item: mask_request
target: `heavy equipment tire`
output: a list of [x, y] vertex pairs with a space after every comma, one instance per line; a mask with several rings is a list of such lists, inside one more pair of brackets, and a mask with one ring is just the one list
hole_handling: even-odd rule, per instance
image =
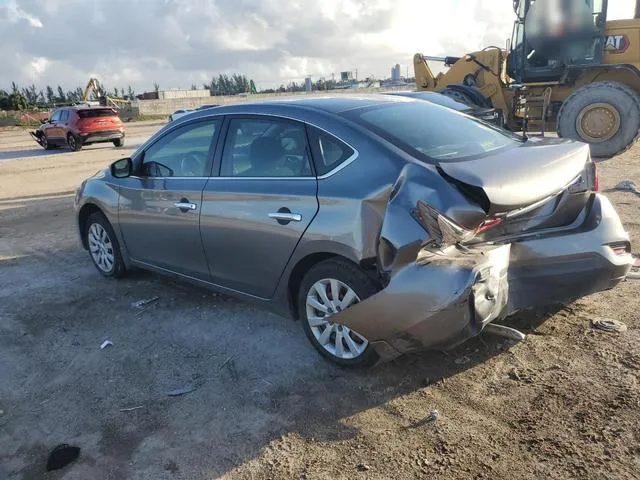
[[69, 147], [72, 151], [80, 151], [83, 145], [81, 140], [72, 133], [67, 134], [67, 143]]
[[[305, 333], [316, 350], [323, 356], [338, 365], [345, 367], [360, 367], [369, 366], [377, 361], [378, 356], [371, 344], [356, 332], [344, 326], [330, 323], [330, 316], [334, 313], [376, 294], [380, 290], [375, 281], [356, 265], [342, 259], [329, 259], [317, 264], [308, 271], [302, 281], [297, 300], [300, 317]], [[318, 296], [319, 289], [327, 287], [323, 296]], [[326, 324], [320, 325], [322, 321], [320, 317], [324, 317]], [[327, 310], [327, 301], [333, 306]], [[334, 285], [338, 298], [334, 298]], [[321, 314], [319, 308], [323, 309], [327, 313]], [[353, 300], [347, 302], [347, 296]], [[324, 335], [327, 328], [328, 336]], [[338, 334], [344, 339], [339, 340]]]
[[477, 106], [473, 99], [469, 96], [464, 93], [454, 89], [446, 88], [440, 92], [440, 93], [453, 99], [457, 101], [473, 107]]
[[636, 92], [626, 85], [621, 83], [609, 81], [601, 81], [586, 85], [573, 92], [563, 103], [558, 113], [557, 128], [558, 136], [589, 143], [592, 157], [599, 158], [608, 158], [616, 155], [630, 148], [638, 137], [640, 130], [640, 98]]

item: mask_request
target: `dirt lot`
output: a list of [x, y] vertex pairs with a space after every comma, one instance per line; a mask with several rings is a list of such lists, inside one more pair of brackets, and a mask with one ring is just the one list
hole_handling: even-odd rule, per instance
[[[409, 356], [369, 371], [344, 371], [323, 362], [307, 342], [300, 326], [242, 302], [139, 271], [121, 281], [103, 280], [79, 245], [72, 212], [72, 190], [82, 179], [132, 150], [96, 145], [75, 153], [62, 150], [46, 154], [20, 129], [0, 131], [0, 479], [117, 479], [392, 478], [501, 479], [558, 478], [623, 479], [640, 478], [640, 282], [634, 280], [556, 311], [521, 314], [506, 321], [529, 334], [523, 343], [513, 346], [487, 334], [446, 355], [437, 353]], [[640, 146], [600, 166], [602, 190], [627, 177], [640, 184]], [[640, 198], [629, 192], [609, 192], [634, 240], [634, 254], [640, 243]], [[47, 452], [61, 442], [82, 447], [80, 459], [62, 471], [44, 474]], [[597, 333], [590, 326], [590, 319], [601, 316], [622, 320], [630, 329], [622, 334]], [[147, 123], [128, 126], [128, 147], [139, 143], [158, 127]], [[167, 397], [166, 392], [193, 383], [198, 390], [179, 397]], [[160, 299], [143, 311], [131, 307], [131, 302], [156, 296]], [[108, 338], [114, 345], [101, 351], [100, 344]], [[428, 421], [431, 410], [440, 412], [437, 421]]]

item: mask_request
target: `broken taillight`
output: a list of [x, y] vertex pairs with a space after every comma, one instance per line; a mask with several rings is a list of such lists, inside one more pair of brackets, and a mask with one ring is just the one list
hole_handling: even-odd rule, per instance
[[430, 236], [430, 240], [428, 242], [439, 248], [452, 245], [468, 242], [478, 235], [498, 225], [502, 222], [501, 218], [495, 217], [487, 218], [478, 226], [474, 229], [469, 229], [461, 226], [432, 207], [424, 202], [417, 201], [416, 216], [420, 224], [426, 229]]

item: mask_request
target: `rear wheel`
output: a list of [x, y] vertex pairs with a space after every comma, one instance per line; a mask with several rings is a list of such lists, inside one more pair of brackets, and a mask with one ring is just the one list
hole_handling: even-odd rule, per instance
[[589, 143], [592, 156], [603, 158], [611, 157], [626, 150], [632, 146], [638, 136], [640, 128], [640, 97], [630, 88], [622, 83], [604, 81], [592, 83], [582, 87], [571, 94], [563, 103], [558, 114], [557, 129], [559, 136]]
[[82, 147], [82, 143], [81, 140], [76, 137], [73, 133], [69, 133], [67, 136], [67, 142], [71, 150], [75, 151], [79, 151]]
[[114, 231], [106, 217], [101, 212], [95, 212], [88, 217], [85, 228], [86, 243], [88, 247], [91, 258], [98, 271], [105, 277], [113, 277], [118, 278], [125, 274], [126, 268], [121, 256], [120, 247]]
[[298, 296], [298, 307], [305, 333], [316, 350], [326, 358], [339, 365], [351, 367], [370, 365], [379, 357], [364, 336], [343, 325], [331, 322], [331, 316], [375, 294], [379, 290], [376, 284], [369, 276], [356, 266], [344, 260], [335, 260], [331, 259], [320, 263], [312, 268], [304, 278]]
[[113, 143], [115, 147], [123, 147], [124, 145], [124, 138], [120, 138], [120, 139], [113, 140]]

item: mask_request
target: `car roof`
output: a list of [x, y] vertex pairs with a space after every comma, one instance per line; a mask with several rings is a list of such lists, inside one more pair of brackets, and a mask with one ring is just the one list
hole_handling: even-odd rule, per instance
[[214, 109], [201, 109], [189, 113], [188, 118], [193, 119], [211, 115], [212, 110], [221, 115], [231, 113], [250, 113], [258, 108], [286, 110], [290, 113], [313, 110], [333, 114], [339, 114], [354, 109], [387, 104], [413, 102], [420, 101], [404, 97], [375, 94], [364, 95], [338, 94], [331, 96], [318, 96], [299, 98], [280, 98], [236, 103], [218, 106]]

